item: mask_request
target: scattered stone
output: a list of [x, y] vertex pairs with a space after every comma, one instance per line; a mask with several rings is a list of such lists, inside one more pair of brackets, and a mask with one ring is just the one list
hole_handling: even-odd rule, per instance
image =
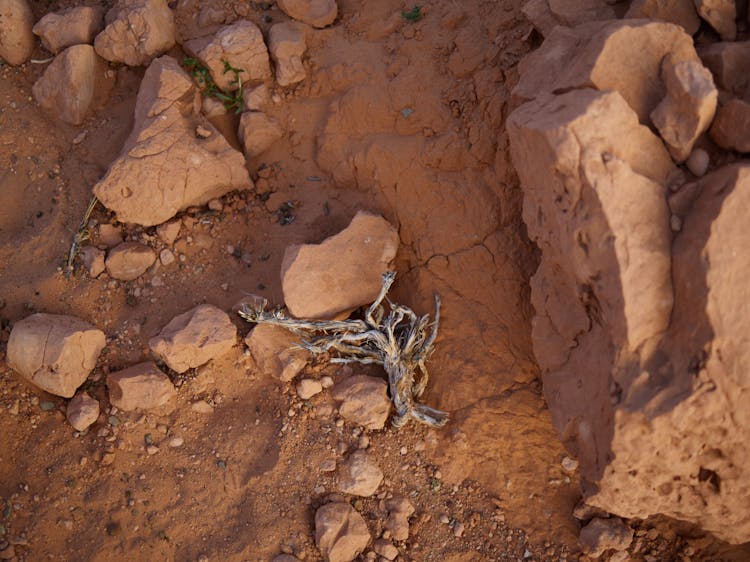
[[243, 109], [246, 111], [263, 111], [270, 101], [270, 94], [268, 88], [264, 83], [253, 88], [250, 88], [243, 90]]
[[737, 33], [737, 29], [735, 21], [737, 16], [737, 12], [735, 0], [694, 0], [697, 11], [701, 18], [707, 22], [721, 37], [725, 41], [734, 41]]
[[398, 550], [390, 541], [383, 539], [377, 539], [374, 543], [373, 550], [379, 555], [391, 561], [395, 559], [398, 555]]
[[[213, 133], [213, 131], [199, 124], [196, 128], [195, 133], [198, 138], [202, 138], [204, 139], [210, 137]], [[211, 202], [221, 202], [217, 199], [212, 199], [209, 203], [209, 208], [211, 208]], [[220, 210], [222, 209], [217, 209]]]
[[241, 115], [238, 133], [238, 138], [243, 145], [245, 154], [247, 158], [253, 158], [263, 153], [282, 137], [284, 132], [277, 120], [260, 112], [245, 112]]
[[322, 392], [323, 388], [322, 384], [318, 381], [313, 379], [302, 379], [298, 384], [296, 390], [297, 390], [297, 394], [301, 399], [306, 400]]
[[736, 150], [740, 152], [750, 152], [750, 103], [738, 99], [734, 99], [719, 108], [718, 112], [709, 132], [710, 136], [715, 143], [723, 148], [730, 150]]
[[382, 285], [382, 274], [388, 271], [398, 249], [399, 239], [397, 230], [381, 216], [359, 211], [346, 229], [316, 245], [311, 244], [288, 246], [285, 252], [281, 268], [282, 286], [285, 302], [291, 314], [297, 317], [315, 319], [332, 318], [374, 301]]
[[182, 222], [178, 219], [161, 224], [156, 229], [156, 231], [158, 236], [165, 245], [172, 246], [178, 237], [181, 227]]
[[34, 15], [26, 0], [0, 0], [0, 38], [0, 58], [12, 65], [20, 65], [26, 62], [32, 55], [35, 45], [35, 38], [32, 32], [32, 27], [34, 23]]
[[317, 28], [323, 28], [333, 23], [337, 15], [337, 4], [336, 0], [277, 0], [278, 7], [285, 13], [292, 18], [303, 22]]
[[82, 392], [73, 397], [68, 404], [66, 412], [66, 416], [67, 420], [77, 431], [81, 432], [85, 430], [97, 420], [100, 412], [99, 402], [90, 396], [86, 392]]
[[361, 450], [357, 450], [349, 456], [348, 460], [342, 467], [341, 473], [338, 479], [338, 489], [342, 492], [349, 494], [365, 497], [369, 497], [373, 495], [383, 480], [383, 473], [377, 464], [370, 459], [367, 453]]
[[323, 389], [327, 389], [332, 387], [334, 384], [332, 377], [326, 375], [320, 378], [320, 381]]
[[37, 313], [17, 322], [12, 329], [7, 346], [7, 365], [36, 386], [52, 394], [69, 398], [73, 396], [76, 390], [86, 379], [95, 366], [99, 355], [105, 344], [105, 334], [88, 323], [76, 317], [41, 313]]
[[119, 0], [105, 15], [106, 28], [95, 39], [94, 45], [97, 53], [106, 60], [131, 66], [146, 66], [156, 57], [175, 46], [175, 28], [174, 17], [165, 0]]
[[84, 246], [79, 253], [81, 260], [88, 274], [92, 278], [97, 278], [105, 269], [105, 252], [93, 246]]
[[578, 468], [579, 464], [577, 460], [567, 456], [562, 459], [561, 466], [565, 471], [570, 473], [575, 472]]
[[176, 259], [174, 254], [168, 249], [164, 249], [160, 252], [159, 257], [160, 261], [163, 266], [167, 266], [175, 262]]
[[595, 517], [602, 518], [606, 518], [610, 515], [605, 511], [599, 508], [589, 505], [581, 498], [573, 509], [573, 516], [580, 521], [588, 521]]
[[369, 429], [375, 430], [383, 428], [390, 412], [391, 404], [387, 394], [387, 383], [382, 379], [365, 375], [356, 375], [348, 378], [335, 386], [332, 392], [333, 398], [341, 403], [339, 407], [339, 414], [345, 419]]
[[99, 6], [79, 6], [44, 15], [35, 25], [32, 30], [34, 34], [40, 37], [43, 46], [49, 51], [55, 54], [68, 47], [81, 44], [91, 44], [98, 33], [104, 28], [104, 10]]
[[696, 33], [700, 25], [700, 19], [697, 15], [695, 5], [693, 0], [634, 0], [630, 6], [624, 17], [630, 19], [646, 19], [663, 21], [673, 23], [682, 26], [688, 34], [693, 35]]
[[582, 528], [579, 537], [579, 543], [585, 552], [590, 556], [594, 558], [598, 558], [608, 550], [622, 551], [627, 549], [632, 542], [634, 533], [632, 529], [625, 524], [621, 519], [615, 517], [606, 519], [596, 517], [589, 522], [586, 526]]
[[242, 19], [222, 28], [215, 35], [186, 41], [183, 46], [186, 52], [198, 59], [210, 71], [211, 76], [218, 88], [226, 92], [237, 90], [240, 84], [233, 83], [235, 77], [233, 72], [226, 72], [225, 61], [232, 67], [242, 71], [239, 76], [242, 83], [251, 82], [261, 82], [271, 77], [271, 73], [268, 52], [259, 27], [253, 22]]
[[406, 497], [401, 497], [397, 496], [387, 501], [385, 506], [389, 514], [383, 526], [390, 534], [393, 539], [397, 541], [403, 541], [408, 539], [409, 533], [409, 526], [408, 519], [415, 511], [414, 507]]
[[213, 131], [213, 127], [200, 113], [196, 113], [193, 100], [196, 89], [192, 80], [172, 57], [164, 56], [154, 61], [148, 68], [141, 83], [136, 103], [134, 127], [119, 157], [110, 167], [106, 175], [94, 188], [94, 193], [105, 206], [117, 214], [118, 220], [148, 226], [160, 224], [174, 217], [179, 211], [195, 205], [201, 205], [232, 190], [252, 187], [243, 155], [230, 146], [223, 135], [216, 133], [205, 139], [196, 137], [194, 130], [199, 123]]
[[123, 370], [107, 375], [107, 384], [111, 403], [118, 408], [125, 411], [140, 409], [144, 410], [156, 408], [165, 404], [176, 395], [175, 389], [168, 376], [159, 369], [155, 363], [149, 361], [138, 364]]
[[129, 281], [135, 280], [146, 272], [154, 263], [156, 259], [156, 255], [152, 248], [143, 244], [135, 242], [125, 242], [110, 250], [105, 263], [108, 274], [114, 279]]
[[750, 95], [750, 41], [742, 42], [721, 42], [713, 43], [703, 46], [699, 50], [699, 54], [704, 64], [710, 69], [719, 88], [747, 100]]
[[321, 506], [317, 511], [315, 517], [315, 541], [323, 556], [328, 562], [348, 562], [352, 560], [365, 549], [371, 538], [368, 528], [362, 516], [349, 505], [341, 502], [334, 502]]
[[266, 324], [259, 324], [254, 327], [244, 340], [258, 368], [264, 373], [284, 382], [289, 382], [303, 369], [309, 360], [308, 352], [293, 347], [298, 343], [298, 338], [283, 328]]
[[199, 400], [191, 403], [191, 410], [203, 414], [208, 414], [213, 413], [214, 409], [212, 405], [208, 403], [204, 400]]
[[335, 459], [327, 459], [321, 463], [319, 468], [321, 472], [332, 472], [336, 470], [337, 463]]
[[682, 162], [688, 157], [697, 138], [708, 129], [715, 115], [718, 97], [718, 91], [714, 85], [711, 73], [698, 61], [683, 61], [673, 65], [669, 56], [664, 59], [662, 67], [662, 76], [666, 85], [667, 95], [651, 114], [651, 120], [656, 127], [675, 161]]
[[706, 150], [699, 148], [694, 148], [686, 161], [687, 167], [691, 173], [697, 177], [701, 177], [706, 174], [710, 163], [710, 158], [708, 153]]
[[120, 228], [112, 224], [105, 223], [99, 225], [99, 241], [108, 248], [112, 248], [123, 243], [124, 239]]
[[276, 76], [277, 83], [282, 86], [288, 86], [303, 81], [307, 75], [301, 59], [307, 49], [304, 25], [296, 22], [285, 22], [273, 25], [269, 31], [269, 42], [268, 46], [271, 57], [275, 64]]
[[221, 356], [228, 352], [236, 343], [237, 330], [227, 314], [213, 305], [203, 304], [177, 316], [164, 327], [158, 335], [149, 340], [149, 346], [152, 352], [166, 363], [172, 370], [181, 373], [204, 364], [210, 360]]
[[146, 447], [146, 451], [149, 456], [150, 456], [154, 455], [158, 453], [160, 449], [156, 446], [154, 445], [150, 445]]
[[220, 199], [211, 199], [208, 203], [208, 209], [214, 211], [219, 212], [223, 210], [223, 205]]
[[465, 526], [462, 522], [456, 521], [452, 527], [452, 531], [453, 535], [459, 538], [462, 537], [465, 531]]

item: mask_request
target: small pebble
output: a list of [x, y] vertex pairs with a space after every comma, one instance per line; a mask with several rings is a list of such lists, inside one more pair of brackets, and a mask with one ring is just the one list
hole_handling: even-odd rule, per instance
[[695, 148], [688, 157], [686, 164], [691, 173], [698, 177], [702, 177], [707, 172], [710, 162], [710, 158], [707, 152], [703, 149], [699, 148]]
[[408, 451], [407, 447], [406, 446], [402, 446], [400, 450], [400, 454], [402, 455], [406, 455]]
[[222, 202], [218, 199], [211, 199], [208, 203], [208, 208], [211, 210], [216, 211], [218, 212], [223, 210], [223, 206]]
[[463, 523], [459, 522], [456, 522], [453, 527], [453, 532], [454, 536], [458, 537], [462, 537], [465, 531], [465, 527]]
[[563, 469], [567, 472], [574, 472], [578, 468], [579, 464], [577, 460], [567, 456], [565, 456], [561, 463]]
[[321, 382], [313, 379], [302, 379], [298, 384], [296, 390], [297, 390], [297, 394], [301, 399], [306, 400], [322, 392], [323, 387]]
[[191, 406], [191, 410], [197, 412], [197, 413], [208, 414], [212, 413], [214, 410], [214, 408], [204, 400], [199, 400], [192, 403]]
[[369, 447], [370, 443], [370, 439], [367, 435], [363, 435], [359, 437], [358, 447], [361, 449], [366, 449]]
[[333, 386], [334, 384], [332, 377], [328, 376], [325, 376], [321, 377], [320, 382], [323, 388], [327, 389]]
[[197, 137], [202, 138], [207, 138], [211, 136], [212, 134], [211, 130], [199, 124], [196, 128], [195, 132]]
[[163, 249], [160, 253], [159, 258], [160, 256], [160, 261], [163, 266], [167, 266], [173, 263], [176, 259], [174, 254], [168, 249]]
[[159, 452], [159, 447], [158, 447], [154, 445], [148, 445], [146, 449], [148, 455], [153, 455]]
[[670, 218], [670, 226], [672, 231], [677, 232], [681, 231], [682, 227], [682, 221], [679, 216], [673, 214]]
[[44, 411], [49, 411], [54, 409], [56, 405], [52, 402], [48, 401], [43, 401], [39, 403], [39, 405], [40, 409]]
[[168, 443], [170, 447], [176, 448], [182, 446], [185, 440], [181, 437], [173, 437]]
[[442, 524], [449, 524], [450, 522], [450, 518], [445, 514], [444, 514], [440, 516], [440, 519], [439, 519]]

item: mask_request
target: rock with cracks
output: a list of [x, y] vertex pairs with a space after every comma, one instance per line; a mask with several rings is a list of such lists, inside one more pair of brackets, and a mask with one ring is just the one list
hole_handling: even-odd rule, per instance
[[281, 272], [284, 300], [291, 314], [300, 318], [320, 319], [333, 317], [374, 301], [380, 291], [383, 273], [387, 271], [398, 250], [399, 238], [396, 229], [382, 217], [359, 211], [346, 229], [316, 245], [298, 245], [288, 247], [285, 252]]
[[154, 409], [165, 404], [176, 395], [176, 391], [169, 377], [157, 367], [155, 363], [149, 361], [138, 364], [117, 372], [111, 373], [107, 376], [107, 385], [109, 392], [110, 402], [118, 408], [125, 411]]
[[90, 426], [97, 421], [100, 411], [99, 402], [84, 391], [71, 398], [67, 406], [66, 415], [67, 420], [73, 428], [80, 432], [84, 431]]
[[342, 492], [349, 494], [365, 497], [369, 497], [373, 495], [382, 481], [384, 476], [382, 471], [378, 465], [370, 457], [365, 451], [354, 451], [341, 468], [338, 480], [338, 489]]
[[[202, 205], [233, 190], [252, 187], [242, 154], [231, 147], [224, 138], [200, 113], [195, 104], [196, 89], [192, 80], [172, 57], [165, 56], [154, 61], [146, 71], [138, 93], [135, 111], [135, 125], [118, 158], [110, 167], [106, 175], [94, 188], [94, 193], [105, 206], [116, 213], [119, 221], [149, 226], [160, 224], [170, 219], [181, 210], [193, 205]], [[195, 134], [198, 124], [213, 132], [209, 137], [204, 138]]]
[[72, 397], [77, 389], [86, 379], [95, 366], [99, 355], [105, 344], [105, 337], [104, 333], [85, 321], [75, 317], [42, 313], [36, 313], [16, 323], [11, 332], [7, 349], [7, 358], [8, 366], [36, 386], [52, 394], [65, 397]]
[[301, 59], [306, 51], [305, 26], [295, 22], [284, 22], [272, 26], [269, 31], [269, 51], [275, 65], [275, 74], [277, 83], [282, 86], [288, 86], [303, 81], [307, 75]]
[[309, 360], [309, 353], [303, 350], [295, 348], [295, 344], [298, 343], [298, 337], [283, 328], [266, 324], [257, 324], [244, 340], [256, 364], [262, 372], [284, 382], [291, 381], [305, 366]]
[[332, 393], [333, 398], [341, 403], [339, 407], [339, 413], [344, 419], [372, 430], [382, 429], [387, 421], [391, 408], [391, 403], [387, 393], [387, 385], [384, 379], [363, 375], [355, 375], [346, 379], [335, 386]]
[[329, 562], [349, 562], [355, 559], [367, 546], [371, 538], [367, 525], [361, 515], [348, 504], [341, 502], [334, 502], [321, 506], [315, 513], [315, 540], [318, 547], [325, 560]]
[[0, 0], [0, 58], [12, 65], [20, 65], [26, 62], [32, 55], [35, 45], [35, 38], [32, 32], [32, 27], [34, 23], [34, 16], [29, 5], [26, 0]]
[[317, 28], [323, 28], [333, 23], [338, 13], [337, 0], [278, 0], [277, 5], [282, 11], [292, 18]]
[[99, 6], [78, 6], [47, 14], [40, 19], [33, 27], [33, 33], [39, 36], [44, 47], [52, 53], [56, 53], [70, 46], [82, 44], [91, 44], [98, 33], [103, 29], [104, 21], [104, 10]]
[[152, 352], [176, 372], [181, 373], [204, 364], [210, 360], [226, 354], [236, 343], [236, 328], [225, 312], [212, 305], [203, 304], [177, 316], [162, 329], [159, 334], [149, 340], [149, 346]]

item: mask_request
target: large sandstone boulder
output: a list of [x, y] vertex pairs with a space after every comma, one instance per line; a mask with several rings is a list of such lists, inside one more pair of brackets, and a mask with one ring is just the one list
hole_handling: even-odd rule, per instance
[[287, 248], [283, 259], [281, 275], [285, 302], [291, 314], [300, 318], [332, 318], [339, 314], [375, 301], [382, 285], [382, 274], [387, 271], [398, 250], [399, 238], [396, 229], [382, 217], [359, 211], [346, 229], [316, 245], [295, 245]]
[[175, 45], [175, 28], [174, 17], [165, 0], [119, 0], [105, 15], [106, 28], [95, 39], [95, 49], [102, 58], [114, 62], [135, 66], [148, 65], [156, 57], [164, 53]]
[[[166, 56], [154, 61], [146, 71], [139, 90], [136, 103], [134, 128], [127, 140], [119, 157], [110, 167], [106, 175], [94, 188], [94, 193], [105, 206], [117, 214], [118, 220], [148, 226], [160, 224], [168, 220], [181, 210], [193, 205], [201, 205], [232, 190], [252, 187], [243, 155], [232, 148], [221, 134], [201, 115], [194, 102], [197, 89], [191, 79], [173, 58]], [[195, 134], [198, 124], [212, 132], [208, 137]]]
[[315, 541], [325, 560], [332, 562], [348, 562], [355, 559], [357, 555], [365, 549], [371, 538], [367, 525], [361, 515], [348, 504], [341, 502], [335, 502], [322, 505], [315, 513]]
[[152, 362], [144, 362], [107, 375], [107, 385], [111, 403], [121, 410], [128, 411], [139, 409], [143, 410], [156, 408], [165, 404], [176, 395], [176, 391], [169, 377]]
[[287, 86], [300, 82], [305, 79], [306, 73], [301, 59], [306, 49], [305, 26], [295, 22], [284, 22], [272, 26], [269, 31], [269, 51], [275, 65], [275, 74], [277, 83], [282, 86]]
[[735, 0], [694, 0], [699, 16], [709, 23], [725, 41], [732, 41], [736, 38], [737, 30], [735, 20], [737, 16], [737, 9]]
[[72, 397], [77, 389], [86, 379], [95, 366], [99, 355], [105, 344], [105, 334], [88, 323], [76, 317], [41, 313], [37, 313], [17, 322], [12, 329], [8, 343], [7, 354], [7, 362], [10, 367], [34, 385], [52, 394], [65, 397]]
[[80, 6], [66, 9], [59, 12], [49, 13], [42, 17], [34, 26], [32, 31], [35, 35], [39, 36], [44, 47], [52, 53], [57, 53], [63, 49], [75, 45], [92, 43], [96, 35], [103, 29], [104, 11], [100, 6]]
[[277, 0], [277, 5], [281, 10], [292, 18], [310, 25], [317, 28], [323, 28], [333, 23], [338, 13], [337, 0]]
[[34, 16], [26, 0], [0, 0], [0, 58], [10, 64], [19, 65], [27, 61], [32, 55], [35, 45], [35, 39], [31, 29], [34, 23]]
[[739, 99], [733, 99], [720, 108], [710, 130], [710, 135], [716, 144], [728, 150], [735, 150], [739, 152], [750, 153], [750, 103]]
[[94, 48], [89, 45], [74, 45], [66, 49], [56, 57], [33, 86], [33, 94], [39, 105], [63, 121], [75, 125], [81, 124], [90, 111], [96, 95], [104, 95], [114, 84], [114, 79], [108, 79], [106, 73], [106, 64], [95, 52]]

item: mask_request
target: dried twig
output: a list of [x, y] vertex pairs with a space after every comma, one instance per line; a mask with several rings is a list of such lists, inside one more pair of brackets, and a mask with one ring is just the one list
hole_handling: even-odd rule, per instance
[[[333, 352], [336, 356], [330, 361], [338, 363], [356, 362], [366, 364], [381, 364], [388, 375], [391, 398], [396, 410], [396, 416], [391, 423], [396, 427], [401, 427], [411, 418], [434, 427], [442, 427], [448, 420], [447, 413], [417, 402], [425, 390], [428, 380], [428, 373], [425, 365], [433, 351], [439, 323], [440, 299], [435, 297], [435, 318], [430, 327], [429, 315], [419, 317], [410, 308], [392, 303], [385, 297], [395, 279], [395, 272], [387, 272], [383, 277], [383, 283], [379, 295], [366, 312], [364, 320], [322, 321], [300, 320], [288, 317], [281, 310], [267, 311], [264, 305], [255, 308], [243, 307], [239, 314], [249, 322], [273, 324], [284, 328], [302, 337], [299, 347], [316, 354]], [[382, 301], [386, 301], [390, 310], [386, 316]]]
[[91, 237], [88, 227], [88, 223], [91, 215], [94, 209], [99, 202], [96, 196], [93, 196], [86, 211], [77, 231], [74, 236], [68, 256], [65, 274], [66, 278], [69, 278], [73, 270], [74, 262], [80, 251], [80, 246]]

